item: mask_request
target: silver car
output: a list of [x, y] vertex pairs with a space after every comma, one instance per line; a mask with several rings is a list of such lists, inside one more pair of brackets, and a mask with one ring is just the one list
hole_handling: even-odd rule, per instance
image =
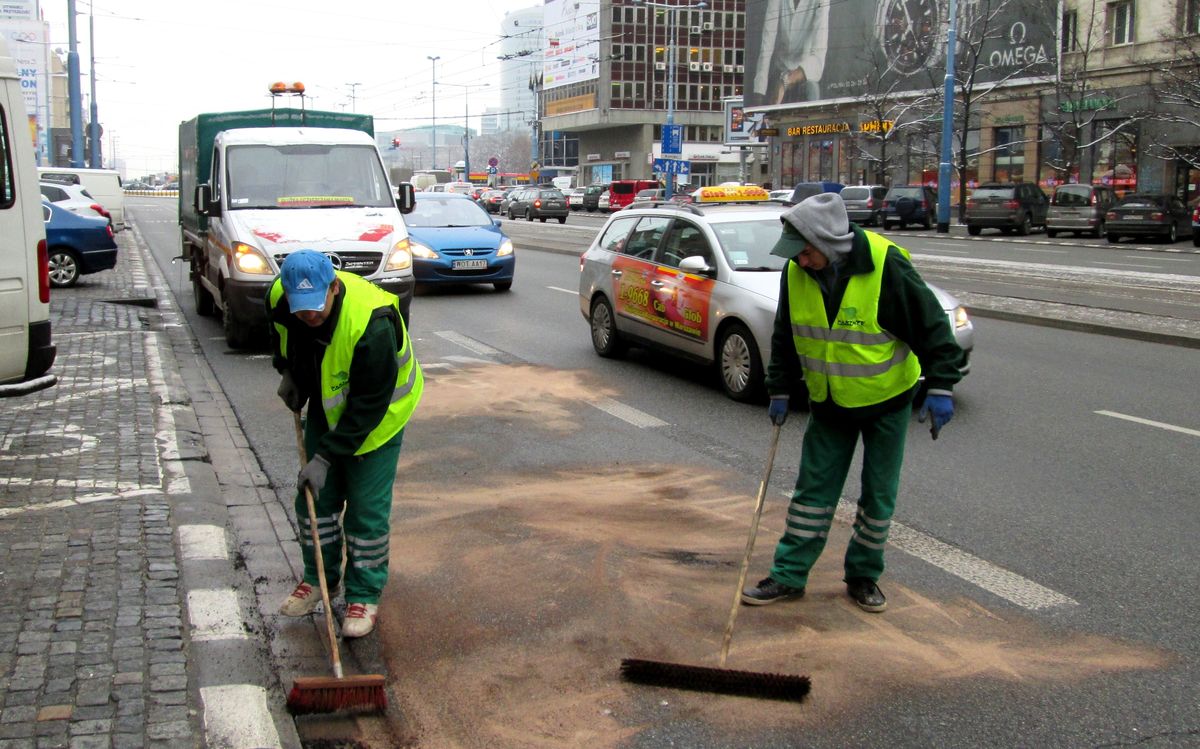
[[[787, 261], [769, 253], [780, 235], [780, 215], [788, 206], [767, 201], [767, 193], [758, 187], [709, 187], [697, 191], [696, 203], [625, 209], [611, 216], [582, 257], [579, 293], [581, 313], [589, 323], [593, 347], [600, 356], [618, 357], [629, 343], [668, 350], [716, 368], [725, 393], [737, 401], [757, 400], [763, 390], [764, 364], [768, 359], [782, 269]], [[973, 342], [973, 326], [966, 312], [952, 295], [930, 285], [946, 313], [959, 343], [966, 353], [961, 369], [966, 373]]]

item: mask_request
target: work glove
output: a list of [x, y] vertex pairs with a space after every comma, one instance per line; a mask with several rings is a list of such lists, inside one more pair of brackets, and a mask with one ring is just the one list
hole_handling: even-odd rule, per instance
[[277, 394], [289, 409], [294, 412], [299, 413], [302, 409], [306, 400], [305, 396], [295, 382], [289, 370], [284, 370], [281, 379]]
[[954, 408], [952, 396], [944, 394], [928, 393], [918, 413], [918, 421], [923, 424], [927, 419], [931, 420], [930, 428], [932, 439], [936, 440], [941, 428], [953, 418]]
[[768, 411], [768, 415], [773, 425], [777, 426], [781, 426], [785, 423], [788, 416], [789, 402], [789, 396], [785, 395], [771, 396]]
[[314, 495], [318, 494], [326, 483], [330, 462], [317, 453], [298, 474], [297, 487], [302, 491], [306, 484]]

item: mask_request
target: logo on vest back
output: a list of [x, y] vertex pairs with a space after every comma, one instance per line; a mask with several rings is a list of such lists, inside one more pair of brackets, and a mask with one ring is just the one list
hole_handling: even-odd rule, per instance
[[850, 307], [849, 306], [841, 308], [839, 318], [836, 320], [838, 325], [850, 327], [858, 327], [865, 326], [865, 322], [861, 320], [855, 319], [858, 315], [858, 311], [856, 307]]

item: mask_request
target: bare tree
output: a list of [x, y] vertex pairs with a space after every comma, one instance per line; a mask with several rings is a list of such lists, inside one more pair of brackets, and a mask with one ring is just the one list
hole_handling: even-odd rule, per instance
[[1200, 168], [1200, 151], [1193, 147], [1183, 147], [1167, 141], [1164, 134], [1170, 130], [1188, 129], [1193, 132], [1200, 130], [1200, 38], [1195, 33], [1198, 18], [1183, 16], [1191, 4], [1180, 2], [1181, 7], [1176, 10], [1177, 16], [1183, 20], [1184, 29], [1165, 32], [1161, 38], [1170, 53], [1162, 55], [1151, 67], [1153, 102], [1147, 117], [1162, 125], [1148, 149], [1148, 153], [1160, 159], [1181, 161], [1193, 168]]

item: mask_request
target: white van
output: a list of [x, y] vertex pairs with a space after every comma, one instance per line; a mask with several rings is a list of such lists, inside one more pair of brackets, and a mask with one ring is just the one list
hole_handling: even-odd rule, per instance
[[51, 341], [49, 313], [49, 270], [39, 182], [19, 78], [4, 41], [0, 39], [0, 397], [21, 395], [52, 386], [57, 376], [48, 373], [57, 351]]
[[44, 181], [61, 182], [81, 185], [103, 207], [111, 214], [114, 231], [119, 231], [126, 226], [124, 219], [124, 191], [118, 172], [114, 170], [65, 167], [38, 167], [38, 171]]

